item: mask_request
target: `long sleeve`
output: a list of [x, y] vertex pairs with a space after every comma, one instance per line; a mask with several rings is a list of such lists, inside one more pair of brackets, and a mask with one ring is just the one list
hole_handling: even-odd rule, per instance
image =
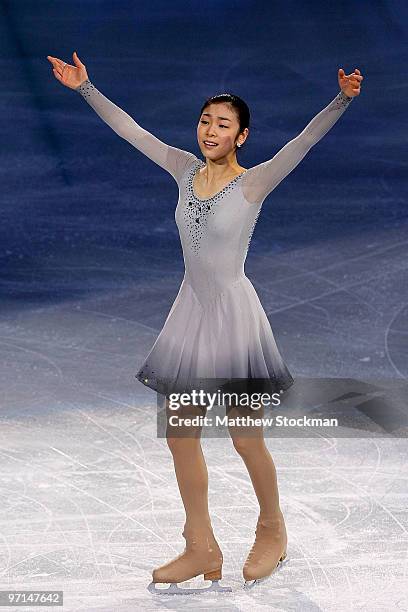
[[107, 124], [120, 136], [153, 161], [171, 174], [178, 183], [188, 165], [197, 158], [194, 154], [166, 144], [142, 127], [130, 116], [106, 97], [94, 86], [90, 80], [86, 79], [76, 89], [101, 118]]
[[247, 201], [251, 203], [262, 203], [265, 198], [299, 163], [310, 149], [324, 136], [339, 119], [353, 98], [348, 96], [341, 90], [331, 102], [312, 119], [299, 135], [287, 143], [273, 158], [251, 168], [244, 174], [242, 185], [243, 192]]

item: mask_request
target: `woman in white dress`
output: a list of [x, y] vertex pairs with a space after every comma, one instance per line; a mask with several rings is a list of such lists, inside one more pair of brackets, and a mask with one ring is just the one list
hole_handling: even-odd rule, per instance
[[[348, 76], [339, 68], [338, 75], [339, 91], [331, 102], [313, 118], [299, 135], [285, 145], [273, 158], [248, 169], [242, 168], [236, 158], [236, 152], [249, 136], [249, 110], [243, 99], [231, 94], [222, 94], [206, 100], [201, 110], [197, 130], [198, 143], [205, 162], [189, 152], [165, 144], [134, 121], [131, 117], [102, 94], [89, 79], [85, 66], [74, 51], [72, 66], [53, 56], [47, 56], [53, 67], [54, 76], [64, 85], [80, 93], [97, 114], [120, 136], [172, 175], [179, 187], [179, 197], [175, 214], [184, 256], [185, 274], [177, 296], [161, 331], [136, 376], [141, 382], [167, 398], [173, 393], [189, 392], [194, 389], [216, 390], [221, 382], [228, 384], [232, 381], [262, 381], [262, 389], [280, 393], [291, 386], [294, 380], [280, 354], [269, 322], [255, 290], [245, 273], [244, 266], [252, 234], [265, 199], [339, 119], [354, 97], [359, 95], [363, 77], [357, 68]], [[202, 574], [212, 582], [211, 589], [226, 589], [218, 585], [222, 570], [223, 556], [213, 532], [208, 507], [208, 475], [200, 441], [201, 427], [177, 429], [168, 423], [167, 441], [172, 454], [178, 483], [186, 514], [183, 535], [187, 541], [183, 554], [154, 570], [150, 588], [157, 583], [171, 583], [171, 588], [163, 592], [192, 592], [177, 588], [177, 583]], [[249, 435], [240, 428], [231, 426], [229, 430], [235, 447], [247, 467], [260, 507], [255, 540], [243, 567], [243, 575], [248, 585], [268, 576], [286, 557], [287, 537], [284, 519], [280, 507], [275, 466], [264, 440], [262, 427], [254, 427]], [[179, 416], [205, 415], [206, 407], [190, 405], [177, 411]], [[229, 417], [239, 416], [243, 411], [233, 406], [228, 408]], [[174, 415], [167, 403], [167, 415]], [[263, 416], [263, 408], [256, 415]]]

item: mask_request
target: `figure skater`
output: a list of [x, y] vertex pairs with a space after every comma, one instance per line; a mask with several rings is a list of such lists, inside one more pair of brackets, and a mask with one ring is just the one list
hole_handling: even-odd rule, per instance
[[[250, 114], [247, 104], [237, 95], [226, 93], [213, 96], [204, 102], [198, 118], [197, 141], [205, 162], [192, 153], [167, 145], [143, 128], [99, 91], [90, 80], [85, 66], [74, 51], [72, 65], [49, 55], [55, 78], [65, 86], [80, 93], [100, 117], [120, 136], [172, 175], [180, 189], [175, 215], [184, 257], [185, 274], [178, 293], [162, 329], [135, 378], [166, 398], [166, 412], [170, 415], [168, 399], [173, 391], [193, 389], [204, 380], [270, 380], [272, 390], [281, 393], [292, 385], [294, 380], [279, 353], [271, 327], [253, 285], [245, 274], [244, 266], [252, 234], [265, 199], [339, 119], [354, 97], [359, 95], [363, 77], [358, 69], [347, 76], [341, 67], [338, 71], [339, 91], [331, 102], [308, 123], [301, 133], [290, 141], [270, 159], [247, 169], [238, 164], [236, 154], [248, 138]], [[208, 473], [200, 441], [201, 427], [190, 429], [184, 436], [167, 423], [167, 438], [186, 515], [183, 534], [187, 548], [176, 558], [154, 570], [149, 590], [174, 593], [197, 592], [180, 588], [176, 585], [201, 574], [212, 582], [209, 590], [232, 590], [217, 584], [222, 575], [223, 555], [214, 535], [208, 508]], [[254, 430], [253, 435], [243, 435], [239, 427], [229, 427], [233, 444], [245, 463], [259, 503], [259, 513], [254, 542], [243, 567], [245, 585], [250, 586], [269, 576], [286, 557], [287, 536], [284, 518], [280, 506], [275, 465], [265, 443], [262, 427]], [[188, 414], [203, 414], [205, 407], [188, 406]], [[156, 589], [156, 583], [170, 583], [169, 590]], [[239, 413], [239, 407], [229, 407], [229, 414]]]

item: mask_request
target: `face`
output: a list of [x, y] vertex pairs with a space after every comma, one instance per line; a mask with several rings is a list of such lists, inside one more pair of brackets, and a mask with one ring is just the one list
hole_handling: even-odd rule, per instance
[[[234, 149], [239, 129], [239, 122], [236, 114], [229, 104], [225, 103], [216, 103], [208, 106], [204, 109], [199, 121], [197, 128], [197, 137], [199, 145], [203, 155], [211, 159], [218, 159], [230, 155], [235, 152]], [[238, 142], [242, 143], [245, 139], [247, 128], [243, 134], [239, 135]], [[215, 142], [217, 146], [206, 145], [205, 141]]]

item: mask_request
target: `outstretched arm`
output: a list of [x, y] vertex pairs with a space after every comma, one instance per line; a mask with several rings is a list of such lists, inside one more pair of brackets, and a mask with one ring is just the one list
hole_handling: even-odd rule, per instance
[[58, 80], [68, 87], [80, 93], [87, 102], [103, 120], [107, 124], [120, 136], [172, 175], [178, 182], [186, 168], [197, 157], [191, 153], [166, 144], [138, 124], [133, 118], [102, 94], [89, 79], [85, 66], [74, 51], [73, 58], [75, 66], [68, 65], [57, 58], [47, 56], [54, 68], [54, 74]]
[[342, 115], [354, 97], [360, 90], [360, 83], [363, 78], [357, 68], [354, 74], [348, 77], [344, 75], [344, 71], [339, 70], [339, 83], [342, 88], [333, 100], [313, 118], [299, 135], [289, 142], [271, 159], [249, 169], [245, 174], [242, 184], [243, 193], [247, 201], [251, 203], [261, 203], [272, 190], [296, 167], [310, 149], [326, 134]]
[[187, 166], [197, 157], [193, 154], [171, 146], [164, 143], [148, 131], [140, 126], [133, 118], [103, 95], [92, 83], [88, 78], [77, 89], [77, 90], [102, 119], [106, 123], [120, 136], [164, 169], [168, 171], [175, 179], [178, 182]]

